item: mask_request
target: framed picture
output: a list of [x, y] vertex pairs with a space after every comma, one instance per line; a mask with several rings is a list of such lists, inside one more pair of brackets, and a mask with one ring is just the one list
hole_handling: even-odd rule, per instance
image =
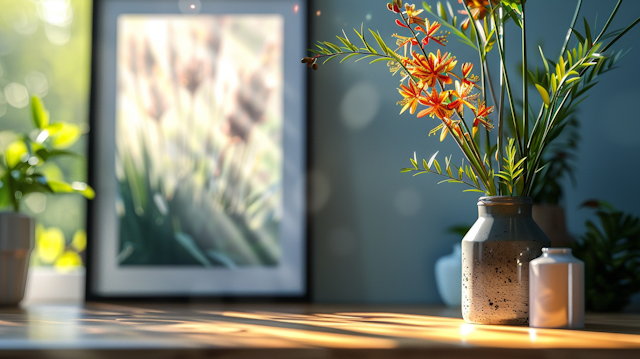
[[304, 298], [307, 292], [307, 276], [305, 194], [306, 150], [306, 68], [298, 62], [305, 56], [306, 34], [306, 2], [301, 0], [106, 0], [94, 2], [89, 179], [97, 194], [88, 211], [87, 299], [174, 297], [271, 297]]

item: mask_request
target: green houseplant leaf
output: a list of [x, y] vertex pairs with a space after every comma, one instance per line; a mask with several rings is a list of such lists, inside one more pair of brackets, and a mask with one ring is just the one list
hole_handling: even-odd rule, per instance
[[38, 129], [43, 129], [48, 126], [49, 122], [49, 113], [45, 108], [41, 100], [36, 96], [31, 96], [31, 109], [33, 121], [35, 125]]
[[15, 212], [20, 211], [20, 203], [23, 197], [31, 193], [78, 193], [89, 199], [95, 198], [95, 191], [85, 183], [81, 182], [68, 183], [61, 178], [49, 178], [45, 175], [46, 169], [56, 168], [55, 165], [44, 166], [51, 158], [66, 157], [78, 157], [80, 155], [64, 150], [76, 143], [81, 135], [81, 129], [76, 124], [58, 122], [50, 123], [49, 114], [41, 100], [34, 95], [31, 99], [31, 113], [34, 124], [38, 130], [32, 139], [28, 134], [11, 135], [10, 138], [18, 138], [9, 143], [4, 150], [4, 160], [0, 167], [5, 170], [0, 176], [0, 207], [12, 206]]

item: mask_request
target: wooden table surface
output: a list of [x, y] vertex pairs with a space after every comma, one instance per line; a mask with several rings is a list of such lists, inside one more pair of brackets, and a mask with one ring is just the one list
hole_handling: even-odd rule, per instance
[[0, 356], [35, 358], [215, 358], [445, 358], [573, 358], [640, 358], [640, 314], [587, 314], [585, 330], [536, 329], [512, 326], [471, 325], [461, 320], [459, 311], [435, 307], [394, 307], [306, 305], [296, 304], [264, 305], [194, 304], [119, 304], [89, 303], [83, 306], [34, 305], [23, 308], [0, 308]]

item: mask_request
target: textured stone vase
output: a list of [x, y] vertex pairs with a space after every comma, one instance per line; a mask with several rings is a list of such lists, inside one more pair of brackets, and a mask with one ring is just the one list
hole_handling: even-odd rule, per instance
[[34, 245], [35, 227], [35, 221], [33, 217], [17, 213], [0, 213], [0, 305], [14, 305], [19, 303], [23, 299], [25, 290], [30, 254]]
[[532, 219], [532, 199], [527, 197], [492, 196], [494, 197], [481, 197], [478, 202], [478, 219], [463, 239], [462, 244], [462, 312], [464, 320], [470, 323], [512, 325], [528, 325], [529, 307], [529, 262], [542, 254], [542, 248], [550, 246], [550, 240]]

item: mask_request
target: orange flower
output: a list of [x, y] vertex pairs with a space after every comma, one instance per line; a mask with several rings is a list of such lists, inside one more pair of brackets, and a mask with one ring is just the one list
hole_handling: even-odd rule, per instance
[[401, 2], [395, 1], [391, 2], [393, 3], [388, 3], [387, 6], [388, 10], [389, 10], [395, 13], [400, 13]]
[[459, 121], [455, 121], [450, 119], [451, 118], [446, 118], [442, 119], [443, 122], [440, 138], [441, 143], [446, 137], [449, 132], [449, 128], [451, 128], [459, 138], [462, 137], [462, 132], [459, 125]]
[[[432, 40], [441, 45], [446, 47], [445, 43], [447, 42], [446, 38], [446, 34], [442, 35], [434, 36], [441, 26], [438, 22], [435, 21], [431, 24], [427, 18], [422, 24], [425, 28], [418, 26], [415, 27], [415, 30], [426, 34], [420, 42], [423, 48]], [[419, 42], [413, 37], [406, 37], [395, 34], [393, 36], [400, 39], [402, 41], [398, 41], [398, 49], [410, 42], [414, 46], [418, 46]], [[406, 27], [400, 20], [396, 20], [399, 26]]]
[[455, 90], [451, 91], [451, 96], [457, 98], [448, 105], [448, 109], [456, 109], [460, 112], [464, 111], [463, 110], [463, 105], [465, 105], [471, 109], [476, 109], [469, 101], [470, 101], [477, 96], [469, 95], [473, 89], [473, 85], [466, 84], [465, 82], [461, 83], [455, 80]]
[[441, 119], [445, 118], [450, 117], [453, 111], [448, 108], [448, 103], [445, 103], [449, 96], [449, 91], [442, 91], [439, 95], [434, 87], [431, 92], [431, 94], [427, 93], [426, 96], [421, 96], [419, 99], [420, 104], [427, 106], [428, 108], [423, 110], [418, 113], [417, 117], [420, 118], [429, 115], [433, 117], [434, 115]]
[[478, 77], [474, 75], [470, 74], [473, 67], [473, 63], [464, 63], [462, 66], [463, 81], [462, 79], [463, 84], [467, 84], [474, 87], [474, 82], [478, 81]]
[[[473, 19], [478, 20], [484, 19], [490, 12], [489, 4], [489, 0], [465, 0], [466, 4], [471, 12]], [[468, 28], [470, 19], [467, 17], [462, 24], [461, 27], [465, 30]], [[466, 15], [468, 14], [466, 10], [460, 10], [459, 13]], [[499, 0], [491, 0], [494, 5], [499, 3]], [[461, 4], [463, 0], [457, 0]]]
[[436, 21], [430, 23], [428, 19], [426, 19], [425, 23], [422, 25], [426, 27], [424, 28], [418, 26], [414, 29], [417, 31], [423, 32], [425, 35], [422, 41], [422, 47], [426, 46], [430, 40], [432, 40], [443, 46], [446, 41], [446, 35], [434, 36], [436, 32], [440, 29], [441, 25]]
[[416, 24], [420, 25], [425, 26], [425, 20], [417, 15], [421, 14], [423, 11], [423, 9], [415, 10], [415, 4], [405, 4], [405, 11], [408, 17], [408, 23], [411, 24]]
[[422, 90], [422, 86], [416, 84], [411, 80], [409, 80], [409, 87], [401, 84], [398, 90], [404, 99], [397, 103], [404, 105], [400, 113], [401, 114], [405, 111], [410, 107], [410, 113], [414, 114], [417, 107], [418, 101]]
[[451, 79], [447, 74], [448, 72], [452, 71], [456, 64], [455, 57], [445, 53], [442, 56], [439, 49], [436, 56], [431, 52], [428, 59], [423, 55], [413, 53], [412, 67], [410, 68], [410, 72], [415, 76], [421, 79], [425, 83], [427, 87], [433, 87], [437, 81], [447, 84], [453, 83]]
[[480, 123], [484, 125], [489, 130], [494, 127], [490, 122], [490, 120], [486, 117], [494, 110], [493, 106], [487, 108], [485, 102], [478, 103], [478, 109], [471, 109], [474, 113], [475, 117], [472, 130], [472, 134], [473, 138], [477, 132], [477, 129]]

